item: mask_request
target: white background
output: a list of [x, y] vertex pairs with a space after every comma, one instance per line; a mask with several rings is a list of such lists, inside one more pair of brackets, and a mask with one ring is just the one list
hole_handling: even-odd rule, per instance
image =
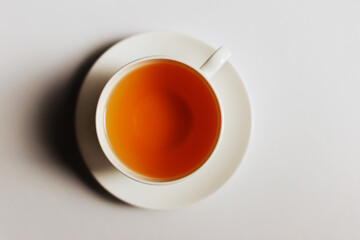
[[[304, 1], [262, 1], [162, 0], [140, 1], [133, 0], [117, 1], [64, 0], [0, 1], [0, 239], [241, 239], [252, 240], [325, 239], [360, 239], [360, 1], [320, 0]], [[253, 111], [254, 125], [252, 137], [246, 156], [236, 173], [219, 191], [200, 202], [185, 208], [168, 211], [152, 211], [134, 208], [112, 199], [93, 184], [80, 163], [72, 139], [68, 140], [66, 130], [70, 125], [66, 120], [71, 108], [67, 101], [74, 98], [74, 86], [89, 64], [92, 55], [112, 43], [132, 34], [156, 30], [170, 30], [192, 35], [215, 46], [224, 45], [233, 52], [231, 61], [240, 73], [248, 89]]]

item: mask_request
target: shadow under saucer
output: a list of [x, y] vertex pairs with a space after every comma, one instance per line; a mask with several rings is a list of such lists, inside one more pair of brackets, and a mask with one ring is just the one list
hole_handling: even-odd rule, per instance
[[80, 65], [71, 77], [64, 82], [61, 87], [57, 86], [50, 89], [42, 99], [40, 106], [41, 111], [37, 113], [38, 130], [42, 144], [54, 155], [58, 163], [71, 171], [86, 185], [97, 193], [110, 201], [124, 204], [130, 206], [126, 203], [113, 196], [98, 183], [89, 171], [82, 157], [77, 144], [75, 129], [75, 110], [78, 94], [84, 79], [90, 68], [101, 55], [111, 46], [124, 38], [122, 38], [103, 45], [94, 50]]

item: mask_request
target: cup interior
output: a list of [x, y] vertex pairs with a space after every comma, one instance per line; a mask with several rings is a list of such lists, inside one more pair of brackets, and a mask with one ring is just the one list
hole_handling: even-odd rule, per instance
[[108, 159], [117, 169], [127, 176], [142, 183], [155, 184], [173, 183], [188, 177], [204, 165], [214, 151], [220, 136], [221, 126], [221, 113], [219, 101], [211, 85], [199, 70], [176, 60], [168, 58], [145, 58], [128, 64], [115, 73], [105, 86], [100, 96], [96, 112], [96, 129], [100, 145]]

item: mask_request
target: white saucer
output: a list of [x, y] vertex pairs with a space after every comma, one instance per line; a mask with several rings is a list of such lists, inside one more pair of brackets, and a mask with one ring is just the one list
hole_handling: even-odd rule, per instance
[[222, 136], [215, 152], [205, 165], [196, 172], [192, 177], [174, 184], [157, 186], [140, 183], [125, 176], [110, 164], [103, 153], [98, 143], [95, 130], [95, 112], [97, 101], [102, 90], [106, 83], [117, 70], [127, 63], [142, 57], [152, 55], [164, 55], [173, 57], [195, 66], [200, 66], [216, 49], [196, 39], [176, 33], [159, 32], [136, 35], [121, 41], [113, 46], [100, 57], [89, 72], [80, 91], [76, 112], [76, 132], [81, 153], [90, 171], [101, 185], [114, 196], [130, 204], [140, 207], [155, 209], [164, 209], [175, 208], [198, 201], [212, 193], [224, 184], [234, 172], [238, 166], [246, 150], [250, 136], [251, 124], [251, 115], [250, 106], [246, 90], [239, 76], [231, 64], [228, 61], [214, 77], [213, 85], [222, 103], [223, 117], [224, 126]]

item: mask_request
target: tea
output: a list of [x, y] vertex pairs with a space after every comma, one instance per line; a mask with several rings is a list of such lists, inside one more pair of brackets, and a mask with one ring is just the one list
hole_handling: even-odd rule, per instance
[[105, 116], [105, 124], [107, 139], [112, 150], [115, 154], [128, 169], [148, 179], [155, 181], [168, 181], [181, 178], [195, 171], [206, 161], [213, 151], [217, 143], [220, 131], [221, 117], [218, 101], [212, 89], [204, 78], [198, 72], [183, 64], [169, 59], [158, 59], [145, 62], [139, 66], [132, 68], [124, 75], [111, 92], [106, 105]]

